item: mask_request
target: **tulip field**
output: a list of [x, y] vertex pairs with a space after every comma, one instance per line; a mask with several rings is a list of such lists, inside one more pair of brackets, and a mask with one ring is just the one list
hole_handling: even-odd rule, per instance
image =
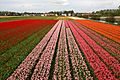
[[4, 22], [0, 22], [0, 80], [120, 80], [120, 26], [119, 26], [108, 24], [97, 22], [90, 20], [31, 20], [27, 19], [29, 20], [23, 20]]
[[19, 20], [21, 21], [17, 20], [19, 21], [2, 22], [0, 22], [0, 80], [3, 80], [7, 78], [17, 67], [34, 48], [39, 42], [46, 34], [52, 27], [57, 21], [58, 20]]

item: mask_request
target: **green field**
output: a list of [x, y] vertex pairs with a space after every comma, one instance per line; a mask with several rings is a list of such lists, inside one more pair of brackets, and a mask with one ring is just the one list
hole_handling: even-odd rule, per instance
[[42, 16], [44, 17], [38, 16], [19, 16], [17, 17], [10, 17], [4, 18], [0, 18], [0, 22], [10, 21], [14, 20], [18, 20], [31, 19], [37, 19], [50, 20], [55, 20], [59, 17], [49, 16]]

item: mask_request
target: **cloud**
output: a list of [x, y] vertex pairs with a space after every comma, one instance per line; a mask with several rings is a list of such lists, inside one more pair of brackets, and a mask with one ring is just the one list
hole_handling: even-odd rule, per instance
[[120, 0], [28, 0], [30, 1], [24, 0], [0, 0], [0, 11], [4, 10], [11, 11], [21, 11], [19, 12], [28, 11], [32, 12], [34, 11], [39, 12], [43, 11], [41, 12], [46, 12], [54, 10], [54, 11], [57, 10], [75, 10], [77, 12], [88, 12], [104, 9], [111, 9], [118, 8], [118, 7], [120, 4]]
[[32, 8], [41, 6], [41, 4], [37, 3], [21, 3], [23, 4], [18, 4], [19, 7], [28, 8]]
[[53, 5], [56, 5], [61, 6], [70, 4], [69, 3], [69, 1], [67, 0], [54, 0], [56, 1], [51, 1], [52, 6]]

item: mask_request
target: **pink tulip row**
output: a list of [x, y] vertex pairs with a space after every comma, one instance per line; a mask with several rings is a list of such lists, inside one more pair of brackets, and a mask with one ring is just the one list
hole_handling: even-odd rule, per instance
[[[85, 62], [79, 49], [72, 34], [72, 33], [69, 28], [67, 30], [66, 28], [67, 34], [68, 42], [70, 53], [70, 57], [72, 62], [73, 70], [74, 73], [73, 74], [75, 78], [75, 80], [83, 80], [83, 76], [85, 79], [86, 80], [93, 80], [93, 77], [91, 77], [90, 71], [89, 71], [87, 66]], [[84, 75], [81, 75], [81, 71], [83, 74]]]
[[95, 52], [103, 61], [109, 68], [109, 69], [113, 69], [112, 70], [116, 76], [119, 76], [120, 74], [120, 63], [117, 61], [119, 60], [117, 60], [113, 57], [105, 50], [100, 46], [93, 40], [88, 36], [80, 29], [77, 27], [76, 26], [74, 23], [72, 23], [78, 32], [85, 40], [92, 48]]
[[60, 21], [58, 26], [57, 27], [57, 28], [51, 38], [47, 45], [40, 58], [34, 70], [33, 74], [31, 78], [31, 80], [48, 80], [49, 75], [50, 73], [49, 74], [50, 70], [51, 64], [53, 57], [56, 45], [58, 38], [58, 37], [60, 30], [62, 22], [63, 21]]
[[18, 67], [14, 72], [7, 80], [14, 80], [19, 79], [20, 80], [24, 80], [28, 78], [30, 74], [32, 69], [35, 65], [37, 60], [38, 60], [39, 56], [41, 53], [43, 49], [47, 44], [47, 43], [55, 30], [60, 22], [59, 20], [55, 25], [45, 36], [40, 42], [32, 51], [26, 58]]
[[[99, 58], [95, 53], [91, 47], [87, 44], [82, 35], [81, 37], [81, 35], [85, 34], [83, 33], [79, 33], [81, 34], [78, 33], [82, 31], [78, 30], [80, 31], [76, 30], [79, 29], [70, 21], [68, 21], [68, 23], [77, 41], [80, 46], [80, 47], [84, 53], [84, 54], [89, 62], [94, 71], [95, 74], [99, 80], [118, 80], [114, 77], [116, 76], [112, 74], [112, 73], [107, 67]], [[91, 44], [89, 45], [93, 45], [95, 44]], [[90, 39], [88, 38], [87, 38], [88, 40]], [[95, 45], [94, 48], [96, 47]], [[98, 49], [99, 51], [99, 48]], [[104, 54], [103, 55], [104, 57]], [[85, 35], [84, 36], [85, 37]]]
[[66, 37], [65, 27], [64, 23], [63, 23], [61, 31], [59, 40], [58, 45], [58, 47], [56, 59], [55, 68], [53, 76], [53, 80], [73, 80], [71, 79], [70, 68], [68, 54], [67, 46]]
[[[110, 53], [114, 55], [115, 58], [118, 60], [120, 60], [120, 50], [118, 50], [112, 46], [110, 43], [107, 43], [106, 41], [104, 41], [101, 39], [102, 36], [101, 37], [98, 37], [99, 34], [95, 33], [95, 32], [81, 25], [78, 25], [78, 26], [81, 26], [79, 27], [81, 30], [84, 31], [87, 35], [89, 35], [91, 38], [94, 39], [94, 41], [95, 41], [100, 44], [103, 47]], [[116, 43], [117, 44], [117, 43]], [[119, 44], [118, 45], [119, 45]], [[119, 47], [120, 47], [120, 46]]]

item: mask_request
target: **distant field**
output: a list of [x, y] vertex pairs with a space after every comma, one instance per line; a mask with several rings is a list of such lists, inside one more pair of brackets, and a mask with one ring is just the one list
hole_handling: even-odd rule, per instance
[[72, 18], [68, 17], [61, 16], [56, 19], [60, 20], [72, 20]]
[[17, 17], [21, 17], [19, 16], [0, 16], [0, 18], [6, 18]]
[[37, 16], [0, 16], [0, 22], [10, 21], [14, 20], [18, 20], [31, 19], [40, 19], [47, 20], [45, 19], [50, 20], [56, 20], [57, 18], [58, 17], [53, 17], [49, 16], [51, 17], [46, 16], [48, 17], [44, 16], [45, 17]]

